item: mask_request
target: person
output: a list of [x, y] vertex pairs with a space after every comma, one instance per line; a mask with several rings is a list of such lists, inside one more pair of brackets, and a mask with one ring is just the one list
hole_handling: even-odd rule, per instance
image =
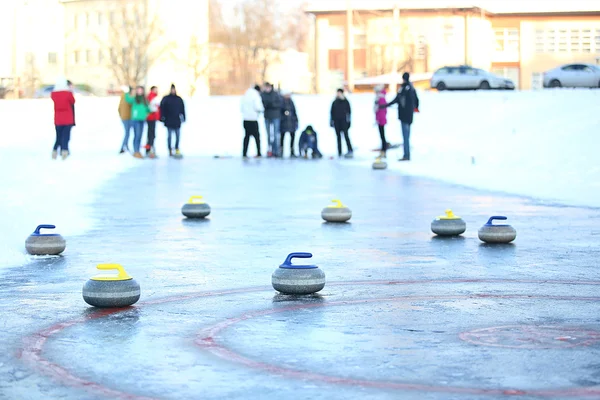
[[279, 148], [278, 150], [279, 143], [280, 127], [281, 105], [281, 98], [279, 94], [273, 90], [273, 85], [267, 82], [263, 93], [262, 94], [262, 99], [265, 111], [264, 112], [265, 123], [268, 142], [268, 150], [267, 157], [279, 157]]
[[410, 131], [413, 120], [414, 112], [419, 112], [419, 100], [416, 91], [410, 82], [410, 76], [408, 72], [405, 72], [402, 76], [403, 82], [396, 96], [393, 101], [380, 107], [388, 107], [395, 104], [398, 104], [398, 119], [400, 119], [403, 138], [404, 157], [398, 161], [410, 161], [411, 157], [410, 150]]
[[318, 145], [317, 134], [311, 125], [308, 125], [305, 130], [301, 133], [299, 141], [299, 153], [301, 157], [306, 158], [308, 157], [308, 150], [310, 149], [312, 153], [312, 158], [322, 158], [322, 155], [318, 149]]
[[280, 132], [281, 136], [280, 147], [281, 156], [283, 156], [284, 151], [283, 150], [284, 146], [285, 134], [290, 133], [290, 144], [291, 158], [296, 158], [294, 147], [296, 130], [298, 130], [298, 118], [294, 102], [293, 102], [290, 91], [286, 91], [282, 93], [283, 97], [281, 111], [281, 115]]
[[122, 121], [125, 130], [125, 134], [120, 151], [120, 155], [130, 150], [128, 144], [131, 130], [133, 129], [133, 125], [131, 119], [131, 105], [126, 100], [126, 94], [133, 95], [133, 89], [128, 86], [124, 86], [121, 88], [123, 92], [119, 104], [118, 109], [119, 115]]
[[344, 89], [338, 89], [336, 98], [333, 102], [331, 108], [330, 126], [334, 128], [336, 133], [337, 139], [338, 157], [342, 157], [342, 147], [341, 136], [343, 132], [347, 148], [346, 158], [353, 158], [353, 150], [349, 136], [349, 130], [351, 126], [351, 110], [350, 103], [344, 95]]
[[264, 112], [264, 108], [260, 92], [260, 87], [257, 85], [248, 89], [241, 100], [241, 109], [243, 120], [243, 126], [245, 131], [245, 135], [243, 141], [243, 158], [246, 160], [250, 137], [254, 137], [257, 150], [257, 158], [261, 158], [261, 151], [259, 131], [258, 118], [260, 113]]
[[52, 158], [57, 160], [59, 148], [62, 159], [64, 160], [70, 155], [69, 150], [70, 132], [75, 123], [74, 114], [74, 109], [75, 99], [71, 90], [69, 89], [68, 82], [64, 77], [58, 78], [51, 94], [51, 98], [54, 105], [54, 119], [56, 138], [52, 154]]
[[146, 152], [146, 156], [153, 159], [156, 158], [156, 154], [154, 146], [156, 127], [156, 123], [160, 118], [160, 112], [159, 108], [160, 104], [160, 101], [158, 97], [158, 89], [156, 86], [152, 86], [149, 93], [148, 98], [150, 113], [147, 118], [147, 142], [145, 146]]
[[127, 102], [131, 105], [131, 120], [133, 125], [134, 135], [134, 152], [133, 156], [139, 159], [143, 158], [141, 151], [141, 143], [145, 122], [150, 112], [149, 105], [145, 94], [145, 90], [143, 86], [137, 86], [135, 92], [135, 97], [128, 93], [125, 97]]
[[[179, 148], [180, 142], [180, 132], [181, 124], [186, 121], [185, 106], [182, 98], [177, 95], [176, 86], [172, 84], [168, 95], [163, 98], [160, 104], [160, 119], [164, 124], [168, 132], [168, 150], [170, 156], [176, 155], [181, 157], [181, 153]], [[175, 137], [175, 152], [173, 154], [172, 139], [173, 134]]]
[[382, 144], [380, 155], [381, 158], [386, 158], [386, 153], [388, 145], [386, 140], [385, 133], [385, 126], [387, 123], [387, 108], [381, 108], [381, 106], [385, 106], [387, 104], [386, 99], [386, 91], [384, 85], [379, 85], [375, 87], [375, 113], [376, 123], [377, 123]]

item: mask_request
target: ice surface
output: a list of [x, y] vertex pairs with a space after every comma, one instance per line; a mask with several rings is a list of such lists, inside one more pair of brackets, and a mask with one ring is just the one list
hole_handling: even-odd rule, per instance
[[[600, 207], [600, 164], [597, 152], [600, 147], [600, 90], [545, 90], [526, 92], [419, 92], [422, 113], [416, 115], [412, 136], [412, 162], [400, 164], [394, 160], [402, 156], [400, 149], [389, 153], [389, 168], [403, 173], [439, 179], [453, 183], [532, 197], [539, 200], [563, 204]], [[51, 100], [0, 101], [0, 117], [5, 126], [0, 147], [0, 205], [3, 228], [0, 234], [0, 267], [22, 264], [26, 259], [23, 242], [39, 223], [56, 224], [60, 233], [69, 236], [80, 234], [94, 226], [89, 211], [101, 185], [126, 169], [152, 162], [117, 154], [124, 133], [117, 112], [118, 98], [79, 98], [76, 107], [77, 127], [73, 130], [71, 143], [72, 157], [67, 161], [51, 161], [50, 155], [54, 137]], [[239, 96], [192, 99], [186, 102], [188, 119], [182, 130], [182, 152], [187, 156], [241, 155], [243, 133], [239, 108]], [[375, 154], [371, 150], [380, 146], [379, 134], [374, 123], [373, 94], [349, 95], [353, 111], [351, 136], [355, 149], [356, 160], [341, 162], [369, 167]], [[327, 156], [336, 154], [335, 134], [329, 126], [329, 113], [332, 95], [304, 96], [294, 96], [302, 129], [310, 123], [318, 133], [321, 151]], [[402, 143], [395, 107], [388, 112], [387, 138], [390, 143]], [[159, 156], [166, 154], [166, 130], [159, 123], [156, 146]], [[266, 145], [262, 120], [260, 126], [264, 150]], [[290, 146], [285, 142], [286, 156]]]

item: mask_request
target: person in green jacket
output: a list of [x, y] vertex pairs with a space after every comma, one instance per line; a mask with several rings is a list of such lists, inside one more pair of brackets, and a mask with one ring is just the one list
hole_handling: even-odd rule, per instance
[[143, 86], [137, 86], [135, 93], [135, 96], [131, 96], [128, 92], [125, 96], [125, 100], [131, 105], [131, 120], [134, 131], [134, 157], [137, 158], [144, 158], [143, 157], [140, 151], [143, 132], [145, 123], [149, 113], [150, 113], [150, 108], [145, 94], [145, 90]]

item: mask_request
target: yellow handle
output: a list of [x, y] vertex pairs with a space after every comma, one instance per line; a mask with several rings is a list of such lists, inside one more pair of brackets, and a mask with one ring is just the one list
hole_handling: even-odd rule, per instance
[[93, 280], [109, 281], [113, 281], [128, 280], [133, 278], [124, 270], [123, 265], [117, 264], [100, 264], [95, 267], [99, 270], [117, 270], [119, 274], [113, 275], [115, 274], [105, 275], [97, 275], [91, 278]]
[[[201, 201], [203, 198], [203, 196], [191, 196], [188, 202], [188, 203], [192, 204], [194, 203], [201, 204], [205, 202]], [[195, 200], [201, 200], [197, 202]]]
[[460, 219], [460, 217], [455, 215], [451, 209], [447, 209], [446, 211], [445, 209], [445, 215], [443, 216], [438, 217], [438, 219], [443, 220], [453, 220]]
[[341, 208], [345, 207], [340, 200], [335, 199], [331, 201], [336, 204], [332, 206], [328, 206], [328, 207], [333, 208]]
[[381, 161], [381, 157], [377, 157], [375, 160], [375, 162], [380, 163]]

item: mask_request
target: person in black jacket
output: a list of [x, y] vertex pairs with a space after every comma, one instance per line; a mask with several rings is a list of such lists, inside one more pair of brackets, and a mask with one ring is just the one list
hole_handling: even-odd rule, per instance
[[[160, 119], [164, 124], [168, 131], [168, 145], [169, 155], [171, 156], [175, 155], [180, 156], [181, 154], [179, 149], [181, 124], [186, 121], [185, 107], [182, 98], [177, 95], [175, 85], [171, 84], [170, 95], [165, 96], [160, 103]], [[175, 154], [173, 154], [172, 147], [172, 135], [175, 134]]]
[[279, 157], [280, 128], [281, 106], [281, 99], [280, 94], [273, 90], [273, 85], [269, 83], [265, 83], [265, 89], [262, 95], [262, 99], [265, 111], [264, 112], [265, 123], [269, 147], [267, 157]]
[[281, 112], [281, 121], [280, 125], [281, 141], [281, 156], [283, 156], [283, 152], [285, 136], [286, 132], [290, 134], [290, 140], [291, 158], [296, 158], [294, 148], [295, 138], [295, 134], [298, 128], [298, 118], [294, 102], [291, 98], [291, 93], [287, 91], [283, 93], [283, 98]]
[[342, 157], [342, 148], [341, 135], [343, 132], [348, 152], [345, 156], [347, 158], [353, 158], [353, 151], [348, 132], [351, 125], [351, 109], [350, 104], [344, 95], [344, 89], [338, 89], [336, 98], [333, 102], [331, 108], [330, 126], [334, 128], [337, 136], [338, 156]]
[[408, 72], [405, 72], [402, 77], [403, 78], [403, 82], [394, 100], [386, 105], [382, 105], [381, 107], [388, 107], [394, 104], [398, 104], [398, 119], [400, 120], [401, 124], [403, 139], [404, 157], [398, 161], [410, 161], [410, 131], [413, 120], [414, 112], [418, 112], [419, 104], [419, 100], [415, 90], [409, 80], [410, 76]]

